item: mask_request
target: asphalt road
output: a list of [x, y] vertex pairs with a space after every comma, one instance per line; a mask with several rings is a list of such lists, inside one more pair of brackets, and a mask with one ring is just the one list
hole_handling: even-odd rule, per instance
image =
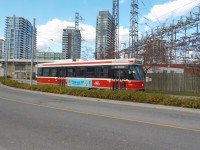
[[45, 94], [37, 92], [31, 92], [9, 88], [0, 85], [0, 150], [200, 150], [200, 110], [183, 109], [179, 109], [172, 107], [166, 107], [125, 102], [116, 102], [110, 101], [106, 102], [98, 99], [80, 98], [50, 94]]

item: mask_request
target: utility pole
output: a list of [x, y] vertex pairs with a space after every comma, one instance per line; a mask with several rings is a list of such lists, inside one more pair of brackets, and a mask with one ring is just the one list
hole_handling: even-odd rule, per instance
[[31, 66], [30, 79], [30, 85], [32, 85], [33, 79], [32, 80], [33, 76], [33, 67], [34, 59], [35, 49], [34, 51], [35, 47], [35, 17], [33, 20], [33, 25], [32, 38], [32, 49], [31, 62]]
[[5, 56], [6, 54], [5, 59], [5, 65], [4, 74], [4, 78], [7, 79], [7, 75], [8, 65], [8, 52], [10, 48], [10, 42], [8, 38], [6, 41], [7, 46], [6, 44], [6, 49]]

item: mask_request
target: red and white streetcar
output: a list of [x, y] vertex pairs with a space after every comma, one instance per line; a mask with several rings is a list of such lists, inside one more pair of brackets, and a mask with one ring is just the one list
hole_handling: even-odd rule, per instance
[[145, 80], [142, 64], [143, 60], [133, 58], [131, 59], [110, 59], [102, 60], [84, 61], [80, 60], [76, 61], [68, 60], [59, 60], [52, 63], [45, 63], [37, 65], [37, 83], [44, 84], [51, 84], [67, 86], [72, 87], [82, 87], [90, 89], [96, 88], [101, 89], [125, 89], [140, 90], [144, 90], [144, 78]]

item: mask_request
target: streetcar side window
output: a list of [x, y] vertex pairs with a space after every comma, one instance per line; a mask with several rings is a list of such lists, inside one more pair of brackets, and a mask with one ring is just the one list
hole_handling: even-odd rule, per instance
[[67, 77], [75, 77], [75, 68], [67, 68]]
[[66, 68], [64, 67], [60, 67], [62, 68], [58, 68], [58, 77], [66, 77], [67, 72], [66, 74]]
[[122, 79], [120, 80], [125, 79], [123, 80], [128, 79], [127, 70], [125, 69], [113, 69], [112, 74], [112, 78], [115, 79]]
[[45, 76], [49, 76], [50, 74], [50, 68], [43, 68], [43, 74], [41, 75]]
[[109, 72], [109, 68], [106, 66], [101, 66], [103, 67], [98, 67], [97, 70], [97, 77], [102, 78], [108, 78]]
[[51, 78], [52, 77], [56, 77], [57, 75], [57, 68], [51, 68], [50, 73]]
[[76, 67], [76, 77], [85, 77], [85, 67]]
[[95, 69], [96, 71], [95, 67], [87, 67], [86, 72], [86, 77], [92, 78], [93, 77], [94, 79], [95, 75]]

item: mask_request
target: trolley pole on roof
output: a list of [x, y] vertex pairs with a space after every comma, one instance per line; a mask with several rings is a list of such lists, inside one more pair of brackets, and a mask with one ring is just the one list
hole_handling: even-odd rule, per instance
[[32, 85], [33, 81], [32, 77], [33, 79], [33, 68], [34, 56], [35, 42], [35, 17], [33, 20], [33, 24], [32, 37], [32, 48], [31, 49], [32, 51], [31, 55], [32, 53], [31, 58], [31, 65], [30, 78], [30, 85]]

